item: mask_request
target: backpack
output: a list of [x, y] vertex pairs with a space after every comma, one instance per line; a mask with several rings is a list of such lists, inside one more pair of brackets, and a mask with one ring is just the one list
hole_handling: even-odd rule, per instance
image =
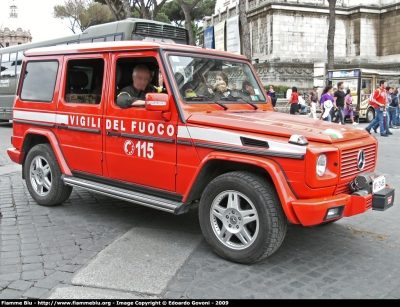
[[[375, 103], [373, 96], [374, 96], [374, 91], [370, 94], [369, 101], [370, 102]], [[377, 90], [379, 91], [379, 95], [381, 92], [379, 88]]]

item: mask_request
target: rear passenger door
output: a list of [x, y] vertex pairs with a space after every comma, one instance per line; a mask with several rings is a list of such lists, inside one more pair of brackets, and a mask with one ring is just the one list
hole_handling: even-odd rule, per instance
[[102, 169], [103, 151], [102, 123], [103, 121], [103, 107], [105, 101], [107, 70], [108, 54], [92, 54], [84, 56], [80, 55], [64, 56], [63, 81], [58, 103], [57, 112], [60, 118], [64, 118], [64, 122], [58, 123], [56, 127], [60, 145], [63, 153], [72, 171], [76, 173], [84, 173], [101, 176], [103, 173]]

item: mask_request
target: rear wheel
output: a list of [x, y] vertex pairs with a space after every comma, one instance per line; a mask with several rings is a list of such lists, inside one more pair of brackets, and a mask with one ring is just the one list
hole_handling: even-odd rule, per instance
[[365, 120], [368, 124], [369, 123], [375, 118], [375, 110], [372, 108], [368, 108], [367, 113], [366, 111], [366, 116]]
[[40, 144], [33, 147], [29, 152], [26, 158], [24, 170], [26, 183], [29, 192], [33, 199], [40, 205], [51, 206], [60, 204], [68, 199], [72, 191], [72, 187], [64, 185], [61, 176], [62, 174], [56, 158], [51, 146], [48, 144]]
[[271, 255], [279, 248], [286, 234], [287, 222], [278, 197], [272, 184], [257, 174], [248, 172], [231, 172], [220, 176], [211, 181], [204, 191], [199, 205], [199, 218], [202, 231], [207, 241], [220, 256], [232, 261], [242, 263], [254, 263]]

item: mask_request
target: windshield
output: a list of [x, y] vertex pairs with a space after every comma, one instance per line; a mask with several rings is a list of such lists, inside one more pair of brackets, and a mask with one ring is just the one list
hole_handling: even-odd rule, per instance
[[169, 62], [175, 78], [176, 85], [183, 100], [189, 103], [197, 103], [201, 101], [223, 101], [229, 103], [242, 103], [246, 101], [260, 103], [266, 103], [264, 91], [260, 87], [253, 74], [252, 70], [248, 64], [243, 62], [236, 62], [232, 60], [225, 60], [201, 57], [195, 57], [175, 55], [169, 55]]

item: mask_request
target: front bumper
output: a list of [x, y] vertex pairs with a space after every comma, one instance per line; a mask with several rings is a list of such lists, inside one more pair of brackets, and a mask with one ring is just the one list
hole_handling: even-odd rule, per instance
[[9, 148], [8, 150], [7, 148], [7, 153], [12, 161], [19, 164], [23, 164], [22, 163], [24, 159], [24, 153], [15, 148]]
[[[333, 196], [316, 199], [312, 199], [293, 201], [292, 206], [300, 222], [304, 226], [311, 226], [321, 224], [325, 222], [355, 215], [365, 212], [373, 207], [373, 201], [375, 196], [371, 194], [367, 194], [366, 196], [351, 195], [345, 194], [341, 194]], [[327, 214], [328, 210], [334, 208], [339, 208], [340, 215], [336, 217], [327, 219]], [[392, 205], [394, 201], [394, 190], [392, 194], [387, 194]], [[390, 207], [386, 207], [384, 210]]]

